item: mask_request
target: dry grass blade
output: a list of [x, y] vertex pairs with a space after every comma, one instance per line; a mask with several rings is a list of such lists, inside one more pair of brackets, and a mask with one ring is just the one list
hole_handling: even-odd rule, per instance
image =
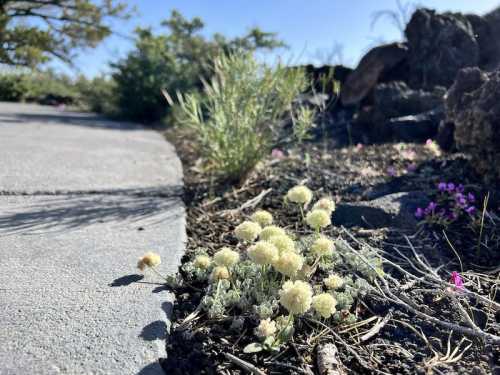
[[224, 353], [224, 357], [234, 364], [251, 373], [257, 375], [266, 375], [266, 373], [256, 367], [256, 366], [233, 355], [228, 353]]
[[383, 319], [379, 321], [366, 333], [360, 338], [360, 341], [363, 342], [368, 340], [378, 334], [383, 327], [388, 323], [392, 316], [392, 312], [389, 312]]

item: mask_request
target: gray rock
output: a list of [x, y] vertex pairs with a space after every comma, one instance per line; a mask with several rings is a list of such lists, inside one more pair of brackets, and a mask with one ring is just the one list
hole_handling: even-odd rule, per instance
[[428, 139], [433, 138], [436, 136], [439, 124], [444, 117], [444, 112], [442, 108], [441, 108], [416, 115], [412, 115], [395, 118], [389, 120], [389, 125], [391, 129], [392, 139], [397, 141], [410, 142], [422, 142]]
[[358, 103], [367, 96], [378, 82], [381, 75], [388, 72], [406, 59], [408, 50], [407, 46], [402, 43], [393, 43], [376, 47], [371, 50], [363, 57], [355, 70], [349, 74], [341, 89], [341, 100], [343, 105], [352, 105]]
[[480, 61], [480, 48], [476, 39], [473, 27], [467, 18], [463, 14], [453, 13], [438, 14], [434, 11], [427, 9], [417, 9], [406, 26], [405, 33], [409, 48], [408, 60], [410, 69], [410, 86], [427, 88], [439, 85], [447, 87], [451, 86], [458, 71], [463, 67], [477, 66]]
[[438, 126], [443, 116], [443, 99], [446, 92], [444, 88], [440, 87], [436, 87], [431, 91], [417, 90], [409, 88], [403, 81], [378, 84], [374, 90], [374, 107], [372, 113], [372, 136], [374, 140], [379, 141], [397, 140], [411, 142], [422, 141], [432, 137], [436, 134]]
[[166, 196], [181, 185], [182, 170], [171, 146], [163, 140], [161, 135], [136, 126], [102, 121], [91, 116], [69, 113], [61, 114], [52, 108], [32, 106], [0, 104], [0, 153], [1, 167], [0, 192], [0, 374], [164, 374], [158, 360], [165, 356], [165, 341], [174, 297], [161, 286], [162, 280], [150, 273], [143, 276], [136, 269], [137, 258], [147, 251], [159, 252], [163, 261], [159, 268], [165, 274], [176, 272], [183, 252], [185, 239], [184, 207], [179, 196]]
[[417, 223], [414, 214], [417, 207], [424, 207], [428, 201], [428, 197], [422, 192], [403, 192], [390, 194], [370, 201], [366, 201], [349, 203], [339, 203], [332, 217], [332, 222], [336, 225], [341, 225], [347, 227], [357, 226], [365, 228], [376, 228], [393, 227], [407, 229], [414, 229]]
[[478, 68], [467, 68], [460, 71], [455, 82], [448, 92], [446, 101], [447, 121], [454, 123], [455, 128], [454, 135], [455, 143], [458, 149], [471, 155], [474, 168], [488, 180], [496, 180], [500, 178], [500, 144], [497, 139], [500, 131], [500, 70], [488, 73], [482, 71]]

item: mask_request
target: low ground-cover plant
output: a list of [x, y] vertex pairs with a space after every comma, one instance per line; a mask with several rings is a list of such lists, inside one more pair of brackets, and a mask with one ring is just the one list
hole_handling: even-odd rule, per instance
[[471, 192], [466, 192], [463, 185], [450, 182], [440, 182], [437, 187], [437, 191], [435, 195], [435, 199], [430, 202], [426, 208], [418, 207], [415, 212], [415, 218], [420, 219], [423, 224], [443, 226], [445, 228], [454, 223], [461, 221], [468, 220], [475, 223], [479, 218], [476, 203], [476, 196]]
[[[293, 337], [294, 331], [301, 320], [305, 318], [331, 325], [352, 323], [357, 319], [352, 308], [357, 298], [367, 291], [372, 280], [383, 275], [381, 260], [373, 250], [367, 248], [361, 250], [364, 260], [344, 251], [347, 245], [343, 239], [333, 239], [324, 234], [324, 229], [331, 225], [330, 216], [336, 205], [330, 198], [321, 198], [306, 212], [312, 201], [313, 194], [306, 186], [299, 186], [290, 190], [284, 199], [289, 210], [297, 209], [303, 214], [301, 223], [291, 223], [286, 229], [273, 224], [273, 217], [270, 212], [259, 210], [237, 226], [233, 232], [239, 243], [232, 248], [223, 247], [211, 257], [205, 249], [199, 249], [182, 268], [185, 282], [203, 286], [204, 295], [200, 307], [212, 319], [221, 319], [231, 316], [235, 319], [248, 318], [257, 322], [254, 331], [255, 341], [245, 347], [245, 352], [256, 352], [264, 350], [279, 350], [281, 346]], [[149, 254], [139, 262], [139, 268], [156, 265], [157, 260]], [[366, 265], [366, 259], [371, 266]]]
[[[306, 86], [307, 82], [303, 71], [298, 69], [289, 69], [281, 65], [271, 67], [258, 63], [251, 53], [237, 53], [228, 55], [222, 55], [215, 59], [212, 81], [204, 83], [204, 95], [187, 94], [183, 96], [179, 94], [180, 110], [179, 122], [193, 129], [199, 143], [202, 153], [212, 170], [231, 181], [241, 180], [253, 169], [258, 162], [270, 153], [279, 132], [279, 118], [287, 111], [292, 112], [292, 101]], [[307, 130], [312, 124], [313, 115], [310, 110], [300, 108], [293, 110], [292, 117], [295, 135], [299, 140], [303, 139]]]

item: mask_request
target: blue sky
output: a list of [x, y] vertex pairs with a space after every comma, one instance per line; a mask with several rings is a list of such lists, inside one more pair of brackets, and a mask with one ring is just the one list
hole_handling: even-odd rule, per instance
[[[365, 51], [382, 40], [387, 41], [400, 40], [400, 31], [386, 18], [380, 19], [373, 29], [370, 26], [373, 14], [382, 9], [396, 9], [396, 0], [207, 0], [131, 0], [127, 2], [137, 7], [139, 14], [128, 21], [115, 22], [114, 27], [120, 34], [131, 37], [136, 26], [151, 26], [154, 30], [161, 31], [160, 22], [169, 16], [171, 10], [177, 9], [186, 17], [200, 16], [206, 22], [204, 34], [209, 35], [219, 32], [229, 36], [241, 35], [251, 27], [257, 26], [266, 31], [274, 31], [290, 46], [290, 50], [277, 52], [287, 61], [298, 63], [313, 63], [320, 64], [329, 60], [328, 56], [338, 46], [342, 46], [343, 63], [354, 66]], [[80, 73], [91, 76], [110, 71], [107, 63], [125, 55], [133, 47], [133, 42], [128, 38], [116, 35], [107, 39], [96, 49], [83, 51], [75, 60], [76, 70], [57, 63], [52, 64], [57, 69], [72, 74]], [[500, 5], [500, 0], [421, 0], [415, 3], [442, 11], [448, 10], [482, 14]], [[276, 58], [276, 53], [263, 57], [270, 60]]]

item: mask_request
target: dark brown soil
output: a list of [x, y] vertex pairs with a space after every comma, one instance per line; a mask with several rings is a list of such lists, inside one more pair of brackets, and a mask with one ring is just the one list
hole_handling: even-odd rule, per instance
[[[237, 244], [231, 230], [251, 211], [238, 210], [241, 205], [265, 190], [270, 189], [257, 207], [272, 211], [279, 225], [290, 221], [290, 212], [282, 210], [282, 198], [288, 189], [299, 183], [304, 183], [319, 195], [330, 194], [337, 202], [352, 202], [370, 200], [390, 193], [410, 191], [423, 191], [433, 194], [439, 181], [451, 181], [462, 184], [482, 198], [490, 191], [489, 212], [498, 214], [498, 195], [494, 187], [483, 186], [462, 154], [449, 154], [438, 157], [422, 145], [417, 144], [398, 145], [389, 144], [331, 149], [323, 143], [311, 143], [288, 151], [284, 159], [267, 158], [241, 187], [229, 187], [201, 173], [197, 154], [188, 141], [179, 141], [181, 137], [168, 134], [169, 139], [175, 143], [185, 167], [188, 245], [185, 262], [197, 247], [204, 247], [213, 252], [223, 246]], [[430, 371], [424, 364], [434, 356], [422, 337], [426, 337], [434, 348], [445, 354], [450, 331], [419, 319], [397, 306], [374, 296], [368, 296], [357, 303], [355, 312], [361, 320], [375, 315], [384, 316], [390, 311], [393, 315], [388, 324], [372, 339], [359, 345], [349, 332], [340, 336], [358, 353], [358, 358], [327, 333], [311, 343], [311, 333], [322, 331], [306, 321], [300, 322], [294, 341], [278, 354], [244, 354], [241, 348], [253, 341], [252, 330], [258, 324], [252, 317], [243, 316], [241, 328], [231, 331], [232, 318], [225, 321], [211, 321], [203, 317], [179, 329], [178, 324], [195, 310], [203, 296], [199, 290], [203, 285], [174, 289], [177, 299], [174, 310], [172, 331], [167, 343], [168, 358], [162, 363], [167, 374], [238, 374], [245, 372], [226, 359], [223, 353], [230, 353], [256, 366], [268, 374], [317, 374], [315, 347], [324, 342], [336, 342], [340, 357], [348, 373], [357, 374], [385, 373], [394, 374], [444, 373], [449, 374], [489, 374], [495, 366], [499, 366], [500, 348], [485, 345], [476, 338], [466, 337], [472, 345], [458, 362], [433, 367]], [[498, 287], [500, 257], [498, 229], [493, 225], [483, 227], [479, 261], [476, 253], [478, 240], [477, 233], [458, 224], [447, 229], [448, 241], [444, 237], [440, 228], [421, 227], [418, 233], [403, 232], [394, 228], [380, 228], [376, 229], [350, 228], [353, 235], [390, 253], [395, 246], [405, 253], [406, 241], [402, 235], [411, 235], [413, 245], [423, 251], [434, 267], [447, 263], [447, 269], [461, 270], [455, 252], [450, 249], [448, 239], [460, 254], [464, 269], [479, 272], [495, 272], [489, 276], [496, 278], [496, 283], [483, 282], [481, 293]], [[460, 316], [445, 300], [423, 290], [412, 292], [412, 298], [430, 314], [446, 320], [460, 322]], [[477, 320], [496, 319], [496, 324], [489, 325], [490, 333], [499, 334], [499, 313], [495, 317], [487, 316], [478, 309]], [[451, 334], [452, 351], [462, 336], [456, 332]], [[331, 227], [329, 235], [340, 235], [341, 228]], [[387, 269], [394, 277], [403, 279], [397, 271]]]

